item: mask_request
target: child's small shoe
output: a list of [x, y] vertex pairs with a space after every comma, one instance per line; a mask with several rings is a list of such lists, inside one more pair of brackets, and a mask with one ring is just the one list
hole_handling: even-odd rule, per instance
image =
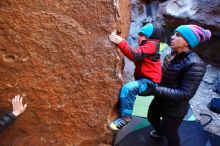
[[155, 138], [158, 139], [163, 137], [155, 131], [151, 131], [150, 134], [150, 136], [153, 138]]
[[114, 120], [109, 124], [109, 128], [113, 130], [118, 130], [122, 128], [130, 122], [128, 121], [127, 121], [122, 118], [117, 118], [119, 119]]

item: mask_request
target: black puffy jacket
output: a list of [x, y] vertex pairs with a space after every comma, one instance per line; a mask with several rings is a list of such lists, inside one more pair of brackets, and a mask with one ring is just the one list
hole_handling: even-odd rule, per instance
[[0, 131], [1, 131], [15, 120], [16, 118], [14, 114], [10, 112], [6, 113], [5, 112], [1, 118], [0, 116]]
[[205, 64], [195, 52], [191, 50], [187, 51], [189, 52], [184, 52], [177, 55], [175, 57], [173, 60], [169, 61], [169, 55], [166, 56], [163, 67], [163, 75], [162, 80], [160, 86], [156, 87], [155, 92], [155, 97], [152, 103], [156, 104], [161, 110], [165, 116], [182, 117], [186, 115], [188, 110], [189, 101], [195, 94], [205, 73], [206, 68]]

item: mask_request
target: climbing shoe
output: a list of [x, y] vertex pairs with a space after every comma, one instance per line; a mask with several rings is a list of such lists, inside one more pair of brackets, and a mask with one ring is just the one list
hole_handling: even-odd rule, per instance
[[109, 128], [113, 130], [118, 130], [122, 128], [130, 122], [128, 121], [127, 121], [122, 118], [119, 118], [113, 121], [109, 124]]
[[155, 138], [158, 139], [163, 137], [155, 131], [151, 131], [150, 134], [150, 136], [153, 138]]

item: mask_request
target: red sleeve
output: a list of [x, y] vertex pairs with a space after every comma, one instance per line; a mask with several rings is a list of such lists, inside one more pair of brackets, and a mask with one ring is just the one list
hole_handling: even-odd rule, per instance
[[131, 47], [130, 46], [126, 40], [122, 40], [118, 45], [118, 47], [125, 56], [132, 61], [134, 61], [134, 57], [131, 52], [130, 49]]
[[154, 44], [150, 42], [148, 42], [144, 45], [139, 47], [140, 48], [135, 49], [131, 48], [127, 41], [124, 40], [120, 42], [118, 46], [121, 51], [126, 57], [132, 61], [142, 61], [146, 56], [150, 54], [155, 53], [156, 49]]

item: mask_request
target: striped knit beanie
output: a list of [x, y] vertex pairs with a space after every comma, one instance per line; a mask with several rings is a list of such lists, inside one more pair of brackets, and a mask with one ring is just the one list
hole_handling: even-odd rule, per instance
[[175, 31], [175, 32], [179, 32], [185, 39], [188, 43], [190, 47], [191, 48], [195, 48], [198, 44], [206, 41], [210, 39], [211, 35], [211, 32], [208, 30], [206, 30], [196, 25], [182, 25], [178, 27]]

